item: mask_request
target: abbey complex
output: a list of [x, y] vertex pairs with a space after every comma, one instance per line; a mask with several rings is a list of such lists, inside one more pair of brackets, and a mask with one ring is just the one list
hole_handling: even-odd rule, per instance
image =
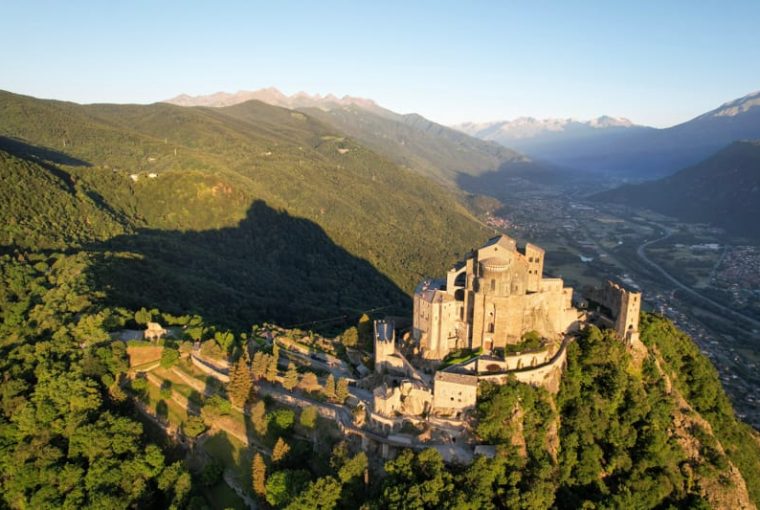
[[567, 344], [586, 322], [592, 321], [616, 331], [621, 341], [631, 345], [638, 343], [638, 327], [641, 293], [629, 291], [611, 281], [603, 288], [591, 291], [574, 305], [573, 289], [565, 287], [561, 278], [544, 278], [544, 250], [529, 243], [521, 250], [509, 236], [501, 235], [491, 239], [449, 270], [445, 278], [423, 280], [415, 291], [411, 330], [398, 340], [393, 322], [379, 321], [375, 322], [375, 371], [383, 376], [382, 383], [374, 388], [374, 411], [370, 415], [380, 425], [393, 430], [393, 417], [427, 414], [451, 418], [460, 418], [476, 404], [478, 384], [482, 381], [502, 383], [511, 378], [556, 392], [565, 362]]

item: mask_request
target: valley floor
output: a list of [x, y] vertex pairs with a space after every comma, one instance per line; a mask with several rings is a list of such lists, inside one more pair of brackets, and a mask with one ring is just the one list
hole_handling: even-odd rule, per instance
[[660, 215], [589, 202], [567, 192], [529, 187], [514, 197], [515, 207], [508, 205], [487, 215], [486, 220], [492, 227], [544, 247], [547, 252], [547, 271], [565, 279], [567, 284], [577, 289], [598, 284], [603, 278], [612, 278], [643, 290], [646, 308], [668, 316], [693, 338], [718, 369], [723, 383], [740, 417], [760, 429], [760, 379], [757, 368], [760, 364], [760, 282], [756, 281], [760, 256], [760, 248], [743, 239], [728, 238], [720, 232], [702, 225], [685, 224]]

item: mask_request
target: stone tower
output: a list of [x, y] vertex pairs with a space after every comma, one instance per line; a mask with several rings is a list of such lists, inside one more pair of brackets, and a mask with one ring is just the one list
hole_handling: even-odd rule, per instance
[[526, 291], [530, 292], [538, 292], [543, 273], [544, 255], [544, 250], [528, 242], [525, 247], [525, 257], [528, 263], [528, 270]]
[[385, 366], [389, 363], [389, 359], [395, 352], [395, 325], [392, 321], [380, 320], [374, 321], [374, 333], [375, 371], [382, 374], [385, 370]]

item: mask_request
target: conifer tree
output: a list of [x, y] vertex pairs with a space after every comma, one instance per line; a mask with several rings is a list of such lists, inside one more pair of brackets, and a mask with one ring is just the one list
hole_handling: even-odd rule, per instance
[[251, 420], [255, 431], [261, 436], [265, 436], [267, 432], [268, 424], [266, 413], [266, 407], [263, 401], [258, 401], [251, 410]]
[[254, 456], [252, 464], [252, 485], [254, 493], [258, 496], [262, 498], [266, 496], [266, 465], [263, 456], [257, 452]]
[[283, 386], [286, 390], [291, 391], [298, 383], [299, 376], [295, 365], [292, 361], [289, 365], [286, 373], [283, 380]]
[[254, 355], [253, 359], [252, 368], [252, 376], [254, 380], [259, 380], [263, 378], [266, 374], [267, 369], [268, 365], [268, 356], [264, 353], [258, 350]]
[[344, 403], [349, 394], [348, 385], [348, 381], [341, 377], [338, 381], [335, 392], [337, 401], [342, 404]]
[[272, 455], [272, 462], [277, 463], [283, 460], [287, 456], [291, 449], [287, 442], [280, 437], [279, 437], [273, 448]]
[[326, 397], [330, 399], [334, 399], [336, 390], [335, 385], [335, 379], [333, 375], [329, 374], [326, 381], [324, 389], [324, 393]]
[[272, 382], [276, 381], [278, 373], [279, 347], [275, 343], [273, 351], [272, 357], [268, 359], [268, 363], [267, 367], [266, 378], [268, 381]]
[[243, 407], [247, 403], [250, 393], [252, 385], [251, 376], [247, 361], [247, 356], [244, 355], [239, 358], [230, 374], [230, 380], [227, 387], [230, 400], [232, 404], [238, 407]]

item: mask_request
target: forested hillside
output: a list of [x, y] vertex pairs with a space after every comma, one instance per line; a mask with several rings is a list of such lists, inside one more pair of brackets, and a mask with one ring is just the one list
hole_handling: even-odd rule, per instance
[[358, 312], [378, 306], [406, 306], [408, 293], [422, 276], [438, 273], [488, 234], [448, 192], [415, 173], [399, 167], [306, 114], [254, 102], [243, 105], [245, 114], [235, 117], [212, 108], [185, 108], [164, 104], [144, 106], [77, 105], [2, 93], [0, 97], [0, 148], [3, 152], [2, 240], [7, 249], [58, 249], [79, 247], [101, 255], [93, 271], [113, 303], [130, 306], [156, 306], [164, 310], [210, 314], [237, 328], [261, 319], [296, 323]]
[[[314, 462], [306, 450], [294, 454], [303, 464], [283, 463], [268, 473], [267, 489], [276, 508], [441, 508], [464, 509], [513, 508], [749, 508], [760, 500], [760, 436], [736, 419], [714, 369], [689, 339], [664, 318], [644, 314], [641, 334], [649, 352], [645, 359], [634, 359], [614, 335], [591, 328], [569, 348], [567, 366], [558, 396], [521, 383], [481, 387], [475, 432], [483, 443], [497, 445], [495, 458], [479, 457], [468, 467], [447, 466], [436, 451], [404, 452], [384, 465], [384, 474], [370, 468], [368, 487], [357, 474], [368, 467], [363, 453], [351, 459], [338, 443], [329, 461]], [[4, 503], [13, 508], [75, 507], [79, 508], [182, 507], [205, 508], [202, 496], [205, 474], [193, 475], [147, 440], [120, 385], [127, 366], [124, 343], [110, 343], [107, 331], [133, 322], [131, 311], [105, 306], [86, 270], [92, 256], [81, 253], [70, 255], [4, 255], [0, 260], [0, 332], [4, 380], [0, 394], [0, 459]]]
[[760, 224], [755, 220], [760, 214], [760, 142], [745, 141], [734, 143], [702, 162], [663, 179], [632, 185], [628, 185], [595, 195], [595, 199], [651, 209], [690, 222], [703, 222], [721, 227], [731, 233], [760, 239]]

